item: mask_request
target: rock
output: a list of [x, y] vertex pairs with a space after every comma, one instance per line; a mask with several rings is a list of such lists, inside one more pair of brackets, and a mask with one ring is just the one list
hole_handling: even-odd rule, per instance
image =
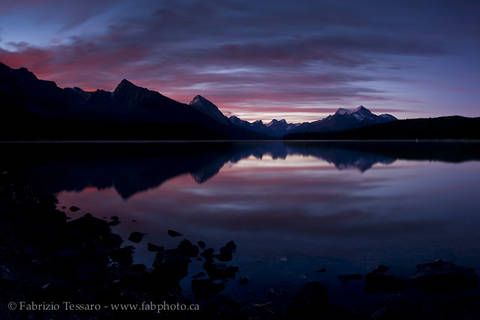
[[197, 242], [198, 246], [202, 249], [205, 249], [206, 245], [207, 244], [203, 241], [199, 241]]
[[195, 279], [200, 278], [206, 276], [206, 273], [204, 272], [200, 272], [196, 274], [191, 277]]
[[205, 249], [200, 255], [208, 260], [213, 259], [214, 255], [214, 249], [212, 248], [207, 248], [209, 249]]
[[214, 280], [219, 279], [235, 278], [236, 272], [239, 270], [238, 266], [228, 266], [222, 263], [215, 263], [207, 261], [203, 266], [210, 278]]
[[266, 301], [268, 302], [260, 303], [256, 303], [252, 304], [253, 307], [258, 308], [264, 308], [272, 306], [273, 302], [271, 301]]
[[148, 243], [147, 246], [148, 251], [153, 252], [160, 252], [164, 250], [164, 247], [162, 246], [158, 246], [154, 244], [150, 243]]
[[141, 242], [145, 234], [146, 233], [136, 232], [132, 232], [129, 237], [128, 239], [133, 242], [136, 243], [137, 243]]
[[55, 257], [60, 260], [64, 260], [71, 261], [78, 258], [82, 259], [82, 253], [80, 249], [61, 249], [63, 250], [59, 250], [55, 253]]
[[372, 271], [374, 272], [378, 272], [383, 273], [387, 272], [390, 268], [384, 265], [380, 265], [374, 270]]
[[232, 251], [233, 252], [237, 251], [236, 250], [236, 245], [233, 240], [232, 240], [228, 242], [224, 247], [227, 249]]
[[107, 222], [103, 220], [94, 217], [88, 213], [83, 216], [79, 218], [69, 222], [68, 223], [70, 230], [76, 238], [80, 233], [82, 237], [89, 235], [90, 237], [95, 236], [102, 236], [106, 235], [110, 233], [110, 228]]
[[190, 257], [195, 257], [197, 256], [199, 252], [199, 248], [191, 243], [189, 240], [185, 239], [181, 241], [177, 248], [183, 255]]
[[225, 252], [221, 252], [220, 254], [216, 255], [216, 258], [221, 261], [223, 262], [227, 262], [232, 260], [233, 259], [233, 255], [231, 253]]
[[390, 314], [388, 307], [382, 307], [373, 313], [371, 317], [372, 320], [377, 320], [390, 319], [393, 315]]
[[273, 288], [269, 288], [268, 293], [272, 295], [277, 296], [281, 295], [282, 294]]
[[341, 275], [337, 277], [341, 280], [341, 281], [345, 283], [354, 280], [361, 280], [363, 278], [361, 274], [344, 274], [346, 275]]
[[176, 231], [169, 229], [167, 232], [169, 236], [173, 237], [182, 236], [182, 234]]
[[196, 299], [203, 299], [212, 297], [216, 295], [222, 291], [225, 287], [223, 283], [218, 283], [214, 282], [210, 279], [203, 279], [199, 280], [195, 279], [196, 280], [192, 280], [192, 291]]
[[132, 246], [128, 246], [114, 250], [110, 255], [110, 258], [121, 265], [131, 265], [133, 262], [133, 257], [134, 247]]
[[81, 209], [75, 206], [72, 206], [68, 209], [72, 212], [76, 212], [80, 210]]
[[406, 288], [408, 284], [405, 280], [400, 279], [395, 276], [390, 274], [385, 273], [390, 269], [384, 265], [380, 265], [374, 270], [366, 275], [366, 291], [372, 293], [388, 293], [397, 292]]
[[225, 264], [221, 263], [217, 263], [206, 261], [203, 266], [205, 270], [211, 279], [221, 279], [225, 278], [225, 271], [227, 267]]
[[157, 276], [161, 278], [163, 281], [171, 283], [176, 283], [183, 278], [188, 275], [188, 268], [190, 261], [188, 257], [184, 255], [179, 253], [177, 249], [170, 249], [158, 253], [154, 262], [154, 270]]
[[225, 271], [225, 275], [227, 279], [228, 278], [234, 279], [235, 278], [237, 271], [238, 273], [239, 267], [237, 266], [228, 266]]
[[110, 233], [103, 236], [104, 243], [107, 248], [118, 248], [123, 242], [122, 238], [118, 235], [116, 234]]
[[236, 250], [236, 245], [233, 241], [229, 241], [226, 245], [221, 248], [220, 249], [220, 254], [219, 254], [216, 256], [218, 260], [225, 262], [230, 261], [233, 259], [233, 254]]
[[15, 279], [15, 278], [12, 273], [8, 267], [4, 265], [0, 265], [0, 278], [1, 280], [14, 281]]
[[147, 268], [146, 267], [144, 264], [134, 264], [130, 266], [129, 269], [130, 270], [134, 272], [145, 272]]
[[103, 280], [105, 275], [106, 270], [104, 265], [97, 263], [94, 261], [89, 261], [76, 265], [76, 275], [77, 279], [81, 282], [99, 282]]
[[121, 223], [120, 222], [120, 221], [118, 216], [111, 216], [111, 220], [108, 224], [111, 226], [115, 226]]
[[123, 280], [127, 279], [127, 278], [134, 281], [137, 279], [142, 278], [146, 273], [146, 266], [142, 264], [132, 264], [125, 270]]
[[248, 276], [242, 276], [239, 280], [239, 284], [241, 285], [245, 285], [248, 284], [249, 280]]
[[447, 292], [460, 290], [477, 288], [478, 284], [478, 279], [477, 275], [473, 269], [461, 266], [458, 266], [453, 263], [439, 260], [433, 262], [417, 265], [417, 269], [413, 279], [414, 283], [421, 288], [427, 291], [440, 292]]
[[[204, 314], [198, 319], [218, 319], [239, 320], [243, 320], [248, 319], [245, 317], [243, 315], [245, 310], [242, 309], [240, 304], [234, 300], [222, 294], [218, 294], [213, 298], [204, 300], [201, 306], [201, 314]], [[253, 317], [247, 317], [250, 319]], [[254, 319], [258, 319], [256, 316]]]
[[289, 318], [304, 319], [309, 319], [318, 317], [328, 306], [328, 294], [326, 289], [323, 285], [318, 282], [307, 282], [304, 286], [295, 296], [291, 302], [288, 311]]

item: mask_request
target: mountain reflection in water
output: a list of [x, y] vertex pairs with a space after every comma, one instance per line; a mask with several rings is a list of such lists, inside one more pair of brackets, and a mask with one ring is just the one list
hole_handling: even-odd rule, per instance
[[400, 142], [256, 142], [195, 142], [173, 143], [128, 143], [22, 144], [3, 144], [4, 156], [1, 161], [3, 167], [15, 172], [19, 180], [47, 192], [56, 193], [63, 191], [79, 191], [89, 187], [103, 189], [113, 187], [125, 200], [139, 192], [154, 188], [179, 175], [190, 174], [198, 184], [203, 183], [217, 174], [225, 164], [232, 163], [251, 157], [261, 159], [267, 155], [275, 159], [285, 159], [290, 156], [313, 157], [334, 165], [338, 170], [353, 169], [364, 172], [379, 164], [390, 165], [398, 159], [458, 162], [480, 159], [480, 152], [477, 143], [458, 143], [426, 142], [422, 143]]
[[[239, 248], [233, 263], [240, 265], [239, 276], [248, 276], [252, 280], [247, 286], [226, 288], [230, 295], [250, 296], [252, 292], [261, 293], [271, 288], [285, 288], [292, 293], [306, 281], [320, 281], [328, 286], [333, 301], [344, 299], [345, 291], [337, 275], [352, 273], [364, 274], [380, 264], [388, 265], [399, 274], [409, 275], [415, 265], [440, 258], [480, 270], [480, 233], [480, 199], [477, 192], [480, 187], [480, 149], [478, 143], [445, 142], [254, 142], [106, 143], [4, 144], [0, 167], [21, 184], [58, 195], [59, 205], [74, 219], [88, 212], [101, 218], [119, 217], [120, 224], [113, 227], [113, 231], [123, 237], [125, 246], [135, 245], [135, 261], [151, 266], [154, 255], [148, 251], [148, 242], [174, 248], [181, 239], [168, 236], [167, 229], [177, 230], [193, 241], [204, 240], [209, 247], [218, 248], [233, 239]], [[133, 230], [146, 233], [143, 241], [135, 244], [127, 239]], [[191, 275], [201, 270], [201, 262], [192, 263]], [[77, 213], [68, 210], [71, 204], [81, 208]], [[328, 272], [315, 272], [324, 267]], [[365, 301], [356, 299], [360, 305]]]

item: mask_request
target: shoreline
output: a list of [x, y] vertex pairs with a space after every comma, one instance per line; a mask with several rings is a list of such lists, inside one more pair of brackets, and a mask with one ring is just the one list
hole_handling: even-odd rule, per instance
[[[480, 315], [480, 311], [471, 305], [479, 299], [478, 276], [472, 269], [443, 261], [436, 261], [417, 265], [417, 272], [404, 279], [390, 272], [390, 266], [380, 265], [365, 274], [343, 274], [338, 277], [342, 283], [356, 283], [365, 285], [366, 294], [379, 296], [381, 303], [373, 310], [348, 311], [348, 300], [345, 306], [331, 304], [327, 288], [319, 281], [308, 282], [296, 292], [287, 293], [245, 305], [222, 294], [225, 284], [231, 281], [240, 281], [248, 287], [249, 279], [235, 277], [240, 267], [229, 264], [236, 250], [236, 244], [231, 241], [217, 251], [204, 242], [195, 244], [183, 238], [179, 232], [170, 230], [169, 235], [179, 241], [178, 247], [164, 248], [158, 244], [150, 244], [149, 249], [156, 257], [152, 267], [133, 263], [133, 247], [124, 245], [124, 240], [113, 233], [111, 227], [121, 222], [114, 216], [107, 220], [96, 218], [88, 213], [76, 219], [70, 219], [55, 207], [57, 200], [53, 195], [34, 193], [28, 186], [16, 185], [7, 172], [1, 175], [0, 185], [2, 242], [0, 248], [0, 281], [4, 285], [0, 293], [2, 303], [1, 315], [8, 319], [11, 312], [4, 309], [7, 301], [71, 301], [75, 303], [141, 303], [147, 301], [191, 304], [199, 303], [200, 313], [182, 313], [177, 315], [183, 318], [190, 319], [218, 316], [227, 319], [288, 319], [292, 317], [310, 318], [314, 315], [328, 319], [409, 319], [418, 312], [416, 304], [434, 307], [429, 313], [423, 313], [423, 319], [436, 318], [446, 310], [450, 313], [466, 312], [471, 316]], [[189, 275], [188, 265], [195, 259], [201, 259], [204, 271], [191, 278], [195, 301], [185, 299], [178, 282]], [[52, 319], [63, 319], [77, 314], [84, 319], [96, 319], [100, 312], [94, 309], [93, 313], [48, 311], [45, 315]], [[118, 312], [100, 311], [102, 317], [115, 319]], [[131, 232], [129, 239], [142, 242], [142, 233]], [[158, 318], [158, 314], [142, 313], [142, 318]], [[29, 314], [16, 312], [13, 316], [21, 319]], [[175, 314], [167, 313], [162, 317], [175, 318]], [[69, 211], [79, 211], [78, 207], [70, 207]]]

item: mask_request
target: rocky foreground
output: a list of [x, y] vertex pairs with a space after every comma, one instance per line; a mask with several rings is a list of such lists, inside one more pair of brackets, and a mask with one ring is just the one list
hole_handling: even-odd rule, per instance
[[[480, 319], [480, 300], [478, 290], [478, 278], [475, 270], [439, 260], [417, 266], [417, 272], [408, 279], [400, 278], [391, 273], [389, 267], [381, 265], [364, 276], [360, 274], [344, 275], [339, 277], [340, 281], [364, 281], [367, 294], [378, 295], [382, 301], [379, 307], [368, 312], [353, 312], [329, 303], [328, 291], [320, 282], [309, 282], [298, 292], [287, 295], [289, 298], [261, 302], [251, 305], [242, 305], [222, 294], [225, 284], [235, 278], [239, 267], [230, 264], [237, 245], [232, 240], [218, 250], [211, 248], [204, 242], [193, 243], [174, 230], [165, 231], [171, 236], [180, 239], [176, 248], [165, 248], [157, 244], [148, 243], [148, 249], [156, 256], [153, 265], [147, 266], [133, 263], [133, 246], [122, 246], [123, 240], [110, 229], [120, 221], [114, 217], [106, 221], [87, 214], [70, 222], [66, 214], [56, 209], [57, 199], [52, 195], [33, 192], [30, 188], [13, 184], [7, 172], [0, 172], [0, 319], [116, 319], [120, 318], [157, 319], [202, 319], [206, 318], [227, 319], [474, 319]], [[74, 309], [76, 305], [143, 304], [152, 302], [159, 304], [165, 303], [173, 305], [197, 305], [191, 311], [165, 310], [159, 312], [148, 310], [115, 310], [108, 308], [85, 310]], [[189, 265], [194, 259], [202, 261], [204, 271], [190, 277], [195, 301], [189, 301], [182, 293], [179, 282], [188, 276]], [[11, 309], [11, 301], [18, 303], [31, 301], [51, 305], [68, 301], [73, 308], [66, 308], [62, 304], [59, 310], [27, 310]], [[142, 242], [143, 233], [133, 232], [128, 239], [133, 242]], [[247, 277], [234, 280], [243, 285], [249, 285]], [[72, 206], [71, 211], [79, 210]]]

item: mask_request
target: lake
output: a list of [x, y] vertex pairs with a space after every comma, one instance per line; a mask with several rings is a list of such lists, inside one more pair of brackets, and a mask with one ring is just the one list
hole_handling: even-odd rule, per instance
[[[269, 294], [288, 291], [314, 279], [326, 284], [334, 301], [364, 291], [361, 282], [344, 283], [338, 280], [338, 275], [356, 273], [365, 274], [380, 264], [388, 265], [395, 274], [407, 276], [414, 272], [416, 264], [443, 259], [480, 270], [480, 144], [463, 142], [273, 142], [98, 143], [12, 144], [3, 147], [10, 151], [2, 161], [17, 174], [19, 180], [36, 188], [56, 194], [59, 201], [58, 206], [74, 219], [88, 212], [100, 218], [118, 216], [122, 222], [112, 229], [125, 239], [125, 244], [136, 246], [135, 258], [138, 263], [152, 264], [154, 254], [147, 251], [147, 242], [174, 247], [183, 238], [170, 238], [167, 229], [176, 230], [192, 241], [204, 240], [208, 247], [218, 248], [232, 239], [238, 245], [233, 263], [240, 267], [237, 277], [249, 276], [249, 284], [241, 287], [236, 280], [229, 283], [225, 292], [239, 299], [268, 299]], [[126, 239], [133, 230], [147, 233], [142, 242], [135, 244]], [[361, 308], [364, 303], [376, 298], [363, 295], [358, 300], [352, 299], [353, 308]], [[191, 274], [201, 270], [201, 261], [191, 265]], [[73, 205], [82, 209], [74, 214], [67, 209]], [[185, 290], [189, 290], [188, 279], [183, 282]], [[316, 272], [324, 267], [326, 272]]]

